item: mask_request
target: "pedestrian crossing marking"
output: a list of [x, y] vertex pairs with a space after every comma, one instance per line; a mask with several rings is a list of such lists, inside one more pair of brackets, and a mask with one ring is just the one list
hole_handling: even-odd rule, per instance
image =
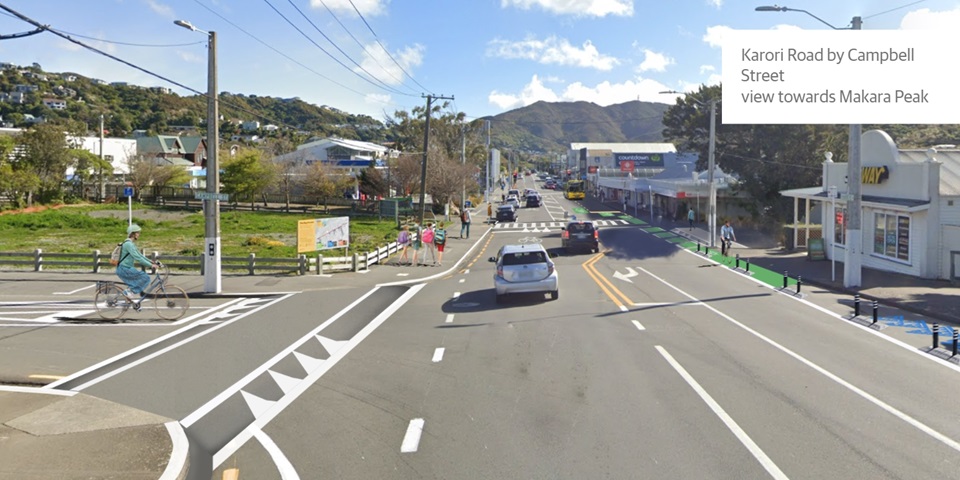
[[[497, 223], [492, 227], [496, 230], [506, 230], [519, 229], [523, 232], [549, 232], [551, 228], [556, 229], [566, 226], [569, 222], [533, 222], [529, 223], [509, 222]], [[620, 219], [614, 220], [596, 220], [592, 221], [597, 227], [628, 225], [630, 222]]]

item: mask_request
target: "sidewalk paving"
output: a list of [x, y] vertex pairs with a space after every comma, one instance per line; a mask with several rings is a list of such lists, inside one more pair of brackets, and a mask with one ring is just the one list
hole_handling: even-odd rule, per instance
[[[741, 259], [775, 272], [787, 272], [792, 281], [801, 276], [803, 283], [813, 285], [852, 297], [858, 293], [863, 301], [876, 300], [879, 304], [922, 315], [952, 325], [960, 325], [960, 287], [944, 280], [927, 279], [865, 267], [861, 267], [861, 286], [854, 288], [844, 287], [844, 264], [839, 257], [835, 263], [829, 260], [809, 261], [805, 250], [787, 251], [768, 235], [734, 225], [738, 241], [734, 243], [731, 256], [739, 254]], [[651, 219], [648, 211], [642, 211], [635, 217], [633, 209], [628, 207], [626, 214], [708, 245], [709, 234], [704, 224], [698, 223], [690, 230], [687, 220]], [[609, 202], [601, 204], [596, 198], [589, 197], [581, 203], [589, 209], [623, 210], [621, 205]]]

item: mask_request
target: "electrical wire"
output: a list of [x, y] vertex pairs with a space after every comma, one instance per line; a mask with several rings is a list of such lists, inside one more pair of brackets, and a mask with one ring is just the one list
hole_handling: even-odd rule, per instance
[[[380, 63], [376, 56], [373, 55], [365, 45], [361, 42], [352, 33], [340, 20], [336, 14], [329, 8], [323, 0], [318, 0], [321, 4], [331, 16], [341, 27], [354, 41], [359, 46], [367, 53], [370, 58], [376, 62], [379, 67], [399, 84], [406, 86], [401, 78], [397, 78], [394, 74]], [[412, 91], [414, 90], [407, 86]]]
[[[374, 86], [381, 88], [382, 87], [369, 78], [358, 73], [345, 64], [317, 43], [298, 27], [272, 4], [269, 0], [263, 0], [268, 5], [282, 18], [292, 27], [300, 33], [305, 38], [329, 57], [337, 63], [358, 77]], [[398, 90], [388, 88], [387, 91], [403, 95], [410, 95]]]
[[881, 12], [867, 16], [861, 18], [863, 20], [871, 18], [905, 8], [927, 1], [928, 0], [920, 0], [907, 4], [897, 7]]
[[222, 20], [271, 50], [308, 71], [340, 87], [364, 97], [365, 94], [316, 71], [293, 58], [267, 43], [241, 27], [205, 5], [198, 0], [193, 1]]
[[411, 94], [407, 94], [396, 89], [387, 84], [378, 78], [357, 62], [348, 54], [342, 49], [315, 24], [292, 0], [288, 0], [288, 2], [301, 16], [305, 20], [322, 36], [332, 45], [345, 57], [358, 68], [365, 73], [371, 78], [375, 80], [382, 85], [382, 87], [394, 93], [415, 96]]
[[380, 41], [379, 38], [352, 0], [348, 0], [354, 10], [374, 37], [377, 43], [394, 63], [398, 66], [404, 74], [425, 91], [431, 93], [431, 90], [425, 87], [409, 74], [403, 67], [384, 46]]
[[139, 47], [155, 47], [160, 48], [179, 47], [192, 46], [204, 43], [202, 42], [197, 42], [177, 44], [141, 44], [124, 42], [107, 40], [73, 33], [58, 29], [49, 29], [78, 38], [82, 38], [110, 44]]

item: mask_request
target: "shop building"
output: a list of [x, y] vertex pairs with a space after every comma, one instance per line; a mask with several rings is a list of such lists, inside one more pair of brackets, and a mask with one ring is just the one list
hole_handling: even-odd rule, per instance
[[[925, 278], [960, 280], [960, 150], [953, 145], [944, 145], [926, 149], [899, 149], [889, 135], [879, 129], [863, 132], [861, 146], [861, 266]], [[822, 185], [783, 191], [782, 195], [794, 198], [794, 219], [805, 218], [821, 221], [825, 257], [842, 263], [847, 249], [846, 229], [849, 201], [846, 163], [833, 162], [829, 153], [823, 165]]]

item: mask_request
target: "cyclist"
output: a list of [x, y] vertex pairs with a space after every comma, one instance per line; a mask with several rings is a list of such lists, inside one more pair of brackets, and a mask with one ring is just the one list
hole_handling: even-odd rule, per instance
[[730, 249], [732, 241], [736, 241], [736, 238], [733, 227], [730, 225], [730, 221], [728, 219], [720, 229], [721, 245], [722, 255], [727, 256]]
[[158, 265], [142, 254], [140, 252], [135, 243], [139, 238], [141, 233], [141, 227], [136, 224], [131, 224], [127, 229], [128, 238], [122, 243], [120, 258], [116, 272], [119, 278], [125, 282], [128, 287], [123, 293], [129, 298], [133, 294], [139, 293], [141, 298], [146, 296], [145, 290], [150, 282], [150, 276], [145, 272], [134, 267], [136, 263], [146, 266], [147, 265], [155, 269]]

